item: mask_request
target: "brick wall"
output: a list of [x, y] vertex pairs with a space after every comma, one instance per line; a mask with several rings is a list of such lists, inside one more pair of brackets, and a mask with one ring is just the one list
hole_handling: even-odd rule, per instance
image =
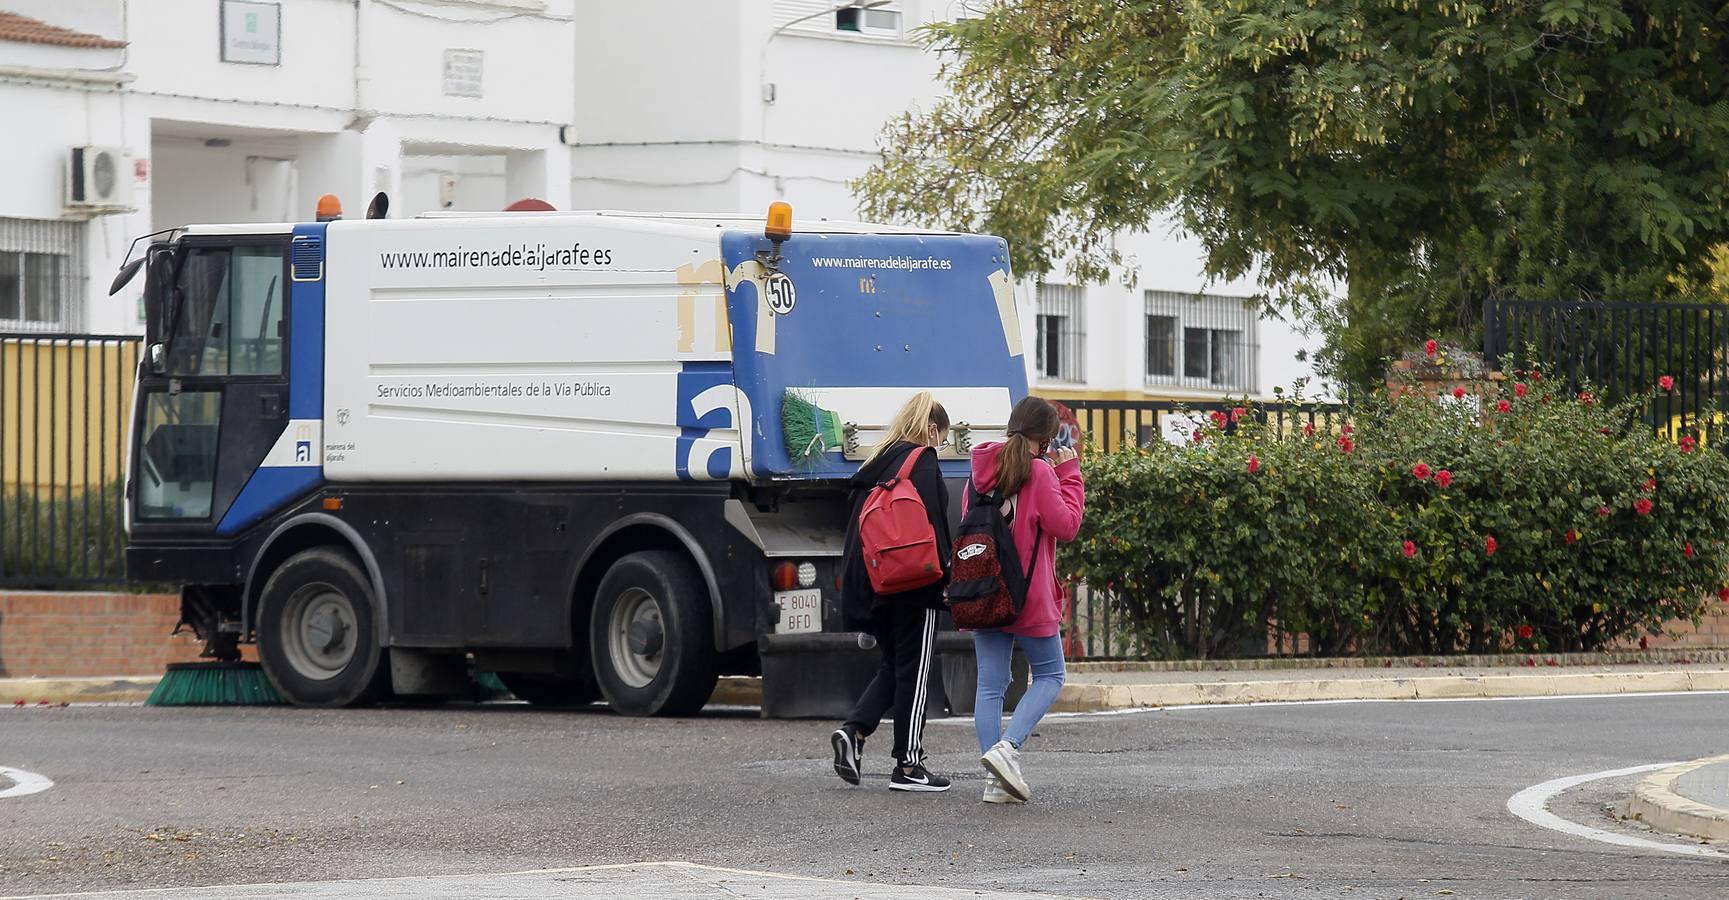
[[[1666, 626], [1663, 635], [1648, 637], [1644, 648], [1640, 648], [1638, 638], [1605, 648], [1630, 650], [1641, 649], [1664, 650], [1707, 648], [1729, 648], [1729, 604], [1714, 603], [1697, 628], [1687, 622], [1672, 622]], [[1275, 622], [1268, 637], [1267, 652], [1268, 656], [1302, 656], [1310, 651], [1307, 634], [1278, 633]], [[1515, 653], [1520, 651], [1508, 646], [1504, 652]]]
[[178, 618], [179, 604], [177, 596], [104, 593], [6, 592], [0, 592], [0, 677], [33, 677], [129, 676], [161, 673], [169, 662], [196, 661], [203, 645], [189, 633], [170, 637]]
[[[197, 661], [203, 645], [189, 633], [169, 636], [178, 618], [178, 597], [170, 595], [153, 595], [0, 591], [0, 677], [89, 677], [161, 674], [168, 663]], [[1704, 648], [1729, 648], [1729, 605], [1718, 604], [1696, 630], [1686, 623], [1672, 624], [1667, 635], [1647, 641], [1651, 649]], [[1286, 638], [1285, 654], [1307, 652], [1306, 640], [1300, 635]], [[242, 648], [249, 660], [256, 658], [250, 646]], [[1268, 653], [1276, 652], [1270, 640]]]
[[[1665, 629], [1666, 635], [1648, 638], [1648, 646], [1653, 649], [1714, 648], [1729, 647], [1729, 605], [1713, 602], [1713, 607], [1696, 630], [1689, 622], [1673, 623]], [[1637, 638], [1628, 645], [1637, 646]]]

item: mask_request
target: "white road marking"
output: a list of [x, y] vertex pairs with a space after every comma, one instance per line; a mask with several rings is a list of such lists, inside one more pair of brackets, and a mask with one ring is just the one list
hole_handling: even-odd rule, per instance
[[0, 799], [25, 796], [46, 791], [54, 786], [54, 782], [44, 776], [23, 770], [0, 766], [0, 775], [13, 782], [13, 786], [0, 791]]
[[1547, 811], [1548, 802], [1557, 795], [1579, 785], [1595, 781], [1645, 773], [1678, 765], [1672, 761], [1558, 778], [1529, 787], [1512, 796], [1507, 802], [1507, 810], [1520, 818], [1547, 829], [1608, 844], [1638, 849], [1717, 859], [1729, 859], [1729, 853], [1703, 845], [1672, 843], [1612, 832], [1567, 820]]
[[[1701, 690], [1630, 693], [1611, 693], [1500, 697], [1398, 698], [1325, 699], [1282, 701], [1258, 701], [1242, 703], [1217, 703], [1128, 708], [1083, 712], [1056, 712], [1046, 714], [1045, 719], [1075, 719], [1183, 711], [1363, 704], [1420, 704], [1443, 703], [1561, 701], [1597, 699], [1645, 699], [1659, 697], [1729, 696], [1729, 690]], [[930, 720], [927, 724], [972, 725], [972, 717], [950, 717]]]

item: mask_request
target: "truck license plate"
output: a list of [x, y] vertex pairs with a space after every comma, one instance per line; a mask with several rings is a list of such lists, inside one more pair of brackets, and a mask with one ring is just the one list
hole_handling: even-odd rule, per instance
[[792, 634], [822, 631], [822, 602], [820, 589], [775, 592], [774, 597], [783, 612], [775, 630], [776, 634]]

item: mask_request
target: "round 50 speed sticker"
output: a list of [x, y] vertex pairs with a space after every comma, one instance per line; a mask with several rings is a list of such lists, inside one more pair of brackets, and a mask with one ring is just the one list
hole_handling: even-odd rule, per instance
[[767, 305], [774, 315], [787, 315], [794, 309], [796, 302], [796, 290], [791, 278], [784, 273], [777, 272], [771, 275], [766, 282]]

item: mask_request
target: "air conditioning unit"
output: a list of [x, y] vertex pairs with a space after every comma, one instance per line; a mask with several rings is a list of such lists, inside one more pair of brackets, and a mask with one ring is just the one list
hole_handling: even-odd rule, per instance
[[122, 148], [87, 146], [71, 148], [67, 185], [67, 206], [70, 210], [93, 214], [133, 211], [133, 174], [130, 154]]

